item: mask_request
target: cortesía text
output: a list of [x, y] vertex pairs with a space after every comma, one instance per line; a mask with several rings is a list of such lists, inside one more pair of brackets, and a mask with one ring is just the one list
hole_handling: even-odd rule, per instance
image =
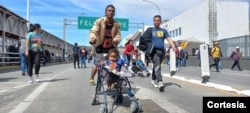
[[250, 97], [203, 97], [203, 113], [219, 112], [234, 113], [249, 113], [250, 109]]

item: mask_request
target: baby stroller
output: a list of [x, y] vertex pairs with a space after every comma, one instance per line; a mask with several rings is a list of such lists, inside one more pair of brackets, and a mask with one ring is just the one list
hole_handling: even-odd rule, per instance
[[147, 77], [151, 76], [151, 74], [148, 70], [142, 69], [136, 65], [136, 60], [133, 60], [132, 63], [132, 68], [131, 68], [133, 72], [133, 76], [134, 76], [144, 77], [146, 74]]
[[[92, 105], [96, 105], [100, 104], [99, 101], [99, 95], [103, 95], [104, 97], [104, 102], [105, 103], [101, 104], [100, 111], [100, 113], [112, 113], [113, 111], [113, 104], [109, 104], [107, 100], [107, 96], [110, 95], [114, 97], [114, 99], [113, 97], [115, 103], [122, 103], [123, 101], [123, 94], [127, 93], [128, 95], [131, 99], [130, 108], [132, 113], [142, 112], [142, 106], [139, 100], [135, 97], [134, 92], [128, 79], [129, 78], [123, 75], [122, 72], [116, 72], [112, 71], [107, 67], [99, 63], [101, 62], [97, 60], [95, 56], [94, 59], [94, 65], [96, 65], [98, 70], [98, 75], [97, 82], [95, 90], [95, 94], [91, 97], [91, 103]], [[111, 90], [106, 90], [104, 84], [105, 86], [105, 81], [107, 76], [112, 76], [112, 78], [116, 80], [116, 82]], [[122, 91], [123, 87], [127, 86], [128, 84], [128, 90], [126, 91]]]

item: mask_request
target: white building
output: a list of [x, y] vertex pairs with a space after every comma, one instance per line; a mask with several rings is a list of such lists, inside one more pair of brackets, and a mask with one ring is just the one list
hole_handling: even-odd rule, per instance
[[168, 29], [169, 33], [174, 40], [178, 40], [190, 38], [194, 38], [196, 39], [204, 42], [211, 45], [213, 41], [218, 40], [234, 37], [245, 35], [249, 35], [249, 4], [250, 3], [241, 1], [233, 0], [204, 0], [204, 2], [190, 9], [171, 19], [167, 22], [162, 24], [162, 27]]

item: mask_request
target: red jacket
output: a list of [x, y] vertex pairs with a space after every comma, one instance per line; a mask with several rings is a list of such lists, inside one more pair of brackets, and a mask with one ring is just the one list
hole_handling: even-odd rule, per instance
[[125, 49], [124, 54], [128, 55], [131, 51], [132, 53], [134, 49], [134, 46], [129, 44], [128, 43], [125, 47]]

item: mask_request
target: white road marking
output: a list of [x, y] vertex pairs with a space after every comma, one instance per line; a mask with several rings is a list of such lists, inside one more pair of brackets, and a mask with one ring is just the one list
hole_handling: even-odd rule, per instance
[[[26, 98], [21, 102], [11, 111], [8, 113], [21, 113], [25, 111], [28, 107], [41, 92], [49, 85], [49, 82], [44, 82], [46, 83], [43, 83], [34, 91]], [[72, 70], [73, 69], [69, 69], [65, 71], [64, 71], [53, 76], [48, 80], [51, 80], [67, 72]]]
[[201, 80], [189, 79], [187, 79], [187, 78], [175, 75], [174, 76], [170, 76], [170, 74], [163, 74], [163, 76], [176, 79], [192, 83], [205, 86], [213, 88], [222, 90], [232, 92], [234, 92], [238, 94], [250, 96], [250, 90], [244, 90], [240, 91], [235, 89], [236, 88], [233, 88], [230, 86], [218, 84], [210, 82], [209, 82], [205, 84], [201, 83]]
[[140, 99], [150, 99], [156, 103], [161, 107], [167, 111], [171, 113], [188, 113], [188, 112], [182, 109], [169, 101], [168, 102], [168, 98], [165, 96], [161, 95], [158, 93], [147, 88], [142, 87], [138, 86], [135, 87], [139, 89], [140, 90], [136, 91], [137, 98], [138, 97]]

